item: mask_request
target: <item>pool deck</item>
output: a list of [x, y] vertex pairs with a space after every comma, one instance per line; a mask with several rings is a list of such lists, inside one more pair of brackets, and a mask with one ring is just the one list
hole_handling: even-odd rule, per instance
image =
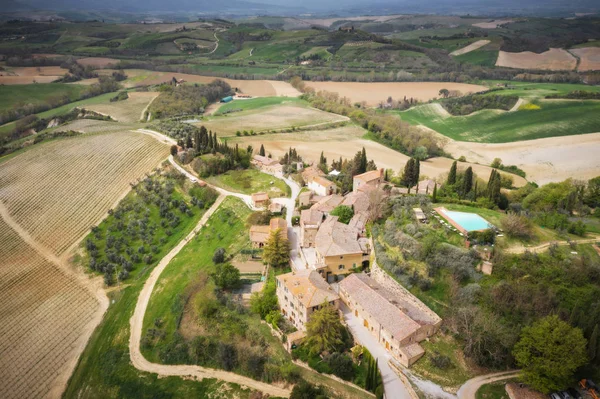
[[455, 221], [444, 213], [448, 210], [444, 207], [438, 207], [433, 209], [450, 224], [466, 237], [468, 236], [468, 231]]

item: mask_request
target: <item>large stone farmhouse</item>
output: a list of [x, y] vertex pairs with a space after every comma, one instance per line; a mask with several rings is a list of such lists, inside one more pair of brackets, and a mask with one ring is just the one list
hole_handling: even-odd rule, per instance
[[269, 225], [254, 225], [250, 227], [250, 239], [253, 248], [262, 248], [265, 244], [271, 233], [271, 232], [279, 229], [279, 233], [283, 239], [288, 239], [287, 230], [287, 223], [284, 219], [280, 218], [271, 218]]
[[302, 270], [280, 275], [276, 277], [276, 292], [280, 308], [285, 318], [299, 330], [306, 331], [305, 323], [309, 320], [311, 314], [318, 309], [325, 303], [329, 303], [337, 308], [339, 304], [339, 296], [324, 280], [318, 272], [313, 270]]
[[312, 191], [316, 194], [320, 196], [326, 196], [335, 193], [337, 187], [334, 183], [323, 177], [318, 175], [311, 178], [307, 183], [308, 189]]
[[355, 269], [368, 265], [370, 252], [370, 247], [368, 239], [360, 236], [360, 231], [346, 224], [339, 222], [337, 216], [329, 216], [320, 226], [315, 237], [315, 243], [317, 259], [316, 269], [320, 270], [325, 278], [330, 282], [336, 281]]
[[353, 190], [354, 192], [367, 190], [373, 188], [378, 188], [384, 181], [384, 169], [378, 169], [376, 170], [369, 171], [359, 175], [355, 175], [353, 178]]
[[441, 324], [441, 319], [410, 293], [398, 286], [397, 290], [389, 290], [370, 277], [363, 273], [356, 273], [348, 276], [339, 283], [339, 295], [342, 300], [369, 331], [391, 355], [405, 367], [409, 367], [424, 354], [424, 350], [419, 343], [437, 332]]
[[310, 248], [315, 246], [316, 239], [316, 235], [325, 217], [324, 213], [318, 210], [311, 209], [301, 210], [300, 223], [300, 246], [303, 247]]

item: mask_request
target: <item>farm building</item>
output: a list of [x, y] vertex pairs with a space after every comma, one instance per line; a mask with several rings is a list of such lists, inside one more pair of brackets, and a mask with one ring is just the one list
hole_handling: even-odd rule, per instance
[[307, 209], [301, 211], [300, 222], [300, 247], [314, 247], [316, 235], [318, 230], [322, 223], [324, 218], [324, 213], [317, 210]]
[[441, 323], [441, 319], [430, 311], [426, 311], [415, 303], [413, 294], [389, 290], [370, 277], [363, 273], [353, 273], [339, 283], [339, 294], [341, 299], [352, 311], [355, 317], [362, 319], [362, 323], [369, 331], [386, 349], [397, 360], [405, 367], [409, 367], [424, 354], [424, 350], [419, 343], [437, 332]]
[[222, 103], [228, 103], [232, 101], [233, 101], [233, 97], [232, 96], [228, 96], [223, 98], [219, 101]]
[[308, 183], [308, 188], [316, 194], [321, 196], [325, 196], [333, 194], [336, 190], [337, 186], [332, 182], [321, 176], [314, 176]]
[[255, 208], [264, 208], [269, 200], [269, 197], [267, 193], [263, 192], [258, 192], [260, 193], [253, 193], [251, 197], [252, 203]]
[[299, 331], [306, 331], [305, 325], [312, 313], [320, 308], [325, 301], [338, 308], [339, 301], [339, 297], [319, 273], [313, 270], [306, 269], [277, 276], [277, 281], [276, 292], [278, 299], [279, 305], [283, 314]]
[[353, 190], [354, 192], [371, 188], [375, 187], [376, 188], [384, 182], [384, 171], [385, 170], [381, 169], [369, 171], [364, 173], [353, 177]]
[[250, 238], [253, 248], [261, 248], [264, 246], [270, 235], [272, 231], [278, 230], [281, 237], [287, 240], [287, 224], [285, 220], [281, 218], [272, 218], [269, 225], [264, 226], [260, 225], [254, 225], [250, 227], [250, 233], [249, 231]]

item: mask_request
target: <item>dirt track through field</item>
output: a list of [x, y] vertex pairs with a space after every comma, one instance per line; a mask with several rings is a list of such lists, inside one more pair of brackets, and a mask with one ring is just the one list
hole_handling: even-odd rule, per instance
[[572, 53], [579, 57], [580, 61], [578, 68], [579, 71], [593, 71], [600, 70], [600, 47], [590, 47], [586, 48], [581, 48], [568, 50]]
[[450, 55], [455, 56], [465, 54], [478, 49], [490, 43], [490, 40], [479, 40], [473, 43], [472, 43], [467, 46], [457, 50], [453, 51]]

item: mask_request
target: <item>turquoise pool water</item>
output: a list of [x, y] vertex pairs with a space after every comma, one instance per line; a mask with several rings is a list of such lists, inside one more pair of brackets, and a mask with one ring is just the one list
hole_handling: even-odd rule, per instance
[[444, 210], [445, 217], [446, 216], [454, 221], [467, 231], [484, 230], [493, 227], [493, 225], [479, 215], [472, 213]]

